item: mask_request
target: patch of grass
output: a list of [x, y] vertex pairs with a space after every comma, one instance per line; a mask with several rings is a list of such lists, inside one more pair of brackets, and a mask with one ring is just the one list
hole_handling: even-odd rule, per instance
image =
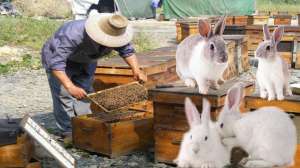
[[132, 43], [133, 43], [137, 53], [138, 52], [148, 51], [158, 47], [158, 43], [153, 36], [152, 38], [151, 36], [144, 33], [136, 33], [134, 37]]
[[[137, 53], [151, 50], [156, 48], [159, 47], [157, 41], [149, 35], [148, 35], [144, 33], [138, 33], [134, 35], [132, 42]], [[115, 51], [112, 51], [112, 52], [104, 56], [104, 59], [107, 59], [118, 55], [119, 54]]]
[[22, 69], [40, 69], [41, 67], [41, 65], [40, 58], [36, 57], [32, 57], [34, 56], [27, 54], [22, 56], [22, 60], [20, 61], [11, 61], [5, 64], [0, 64], [0, 75], [3, 74], [5, 74], [15, 72]]
[[72, 16], [70, 3], [66, 0], [13, 0], [12, 2], [23, 15], [26, 16], [32, 17], [33, 16], [41, 16], [53, 18], [69, 18]]
[[15, 18], [2, 16], [0, 18], [0, 46], [7, 45], [19, 45], [31, 48], [36, 50], [40, 50], [45, 41], [51, 36], [62, 23], [61, 21], [57, 21], [46, 19], [42, 20], [38, 20], [30, 18], [19, 17]]
[[290, 13], [300, 13], [300, 0], [256, 0], [256, 9], [259, 11], [269, 11], [273, 12], [282, 11], [287, 11]]

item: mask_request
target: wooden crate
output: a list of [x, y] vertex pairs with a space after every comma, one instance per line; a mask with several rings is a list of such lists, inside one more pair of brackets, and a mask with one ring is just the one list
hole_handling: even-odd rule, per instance
[[285, 97], [285, 99], [281, 101], [276, 100], [270, 101], [269, 101], [265, 99], [261, 99], [258, 93], [254, 93], [254, 94], [246, 96], [245, 99], [245, 107], [252, 110], [260, 108], [266, 106], [274, 106], [278, 107], [282, 109], [286, 112], [300, 113], [300, 96], [298, 95], [296, 95]]
[[227, 16], [226, 19], [226, 25], [234, 25], [234, 16]]
[[245, 26], [230, 25], [227, 25], [225, 26], [224, 35], [245, 35]]
[[298, 26], [300, 26], [300, 14], [297, 14], [298, 22]]
[[198, 23], [196, 22], [184, 22], [186, 23], [181, 23], [182, 34], [181, 35], [182, 39], [181, 40], [185, 39], [186, 38], [191, 35], [195, 34], [199, 34], [198, 25]]
[[292, 16], [290, 15], [275, 15], [274, 18], [274, 25], [291, 25]]
[[[300, 34], [300, 26], [284, 26], [285, 33], [281, 41], [278, 46], [280, 52], [293, 52], [293, 49], [295, 48], [294, 44], [295, 46], [294, 40], [298, 41]], [[245, 28], [246, 34], [248, 37], [248, 50], [249, 54], [254, 53], [258, 45], [262, 40], [263, 42], [263, 33], [262, 26], [260, 25], [254, 25], [250, 26], [246, 26]], [[269, 26], [270, 31], [272, 32], [277, 26]]]
[[281, 56], [286, 63], [287, 63], [290, 68], [292, 64], [292, 59], [293, 53], [291, 52], [280, 52]]
[[182, 40], [182, 31], [180, 22], [176, 22], [176, 41], [179, 42]]
[[251, 25], [251, 16], [234, 16], [234, 25], [243, 26], [247, 25]]
[[[89, 151], [99, 153], [108, 156], [112, 158], [132, 153], [133, 151], [142, 150], [146, 150], [153, 145], [153, 115], [150, 113], [145, 113], [144, 115], [134, 116], [131, 113], [132, 116], [127, 115], [120, 119], [114, 119], [108, 120], [103, 117], [99, 117], [94, 114], [81, 116], [72, 118], [73, 139], [73, 143], [75, 147]], [[111, 118], [114, 118], [111, 113]]]
[[[176, 47], [169, 47], [167, 52], [168, 53], [164, 54], [165, 51], [160, 50], [154, 51], [150, 53], [140, 53], [136, 54], [142, 71], [148, 76], [148, 81], [144, 84], [148, 88], [154, 87], [157, 83], [170, 82], [178, 79], [175, 71], [175, 67], [176, 63], [175, 58]], [[96, 91], [105, 89], [124, 84], [129, 83], [134, 81], [132, 71], [125, 61], [120, 57], [115, 57], [105, 60], [100, 60], [97, 67], [95, 72], [94, 87]]]
[[247, 36], [243, 35], [223, 35], [224, 39], [227, 40], [234, 41], [235, 45], [235, 54], [233, 60], [236, 66], [237, 73], [239, 74], [244, 72], [248, 70], [249, 70], [250, 67], [248, 55], [248, 51], [247, 40], [248, 40]]
[[0, 147], [0, 167], [8, 168], [25, 167], [27, 166], [33, 154], [33, 143], [30, 138], [27, 134], [23, 134], [18, 137], [17, 138], [17, 144], [8, 145]]
[[237, 64], [235, 60], [236, 54], [236, 46], [234, 41], [232, 40], [228, 40], [225, 42], [227, 42], [226, 46], [228, 54], [228, 66], [225, 70], [223, 74], [223, 78], [226, 80], [228, 80], [234, 78], [238, 76], [238, 73]]
[[[142, 71], [147, 75], [148, 81], [144, 85], [145, 87], [150, 88], [154, 87], [155, 85], [173, 81], [178, 80], [176, 72], [176, 63], [175, 58], [176, 46], [174, 47], [170, 47], [162, 48], [155, 50], [143, 53], [138, 53], [137, 56]], [[94, 87], [95, 91], [97, 91], [132, 82], [134, 82], [132, 71], [130, 68], [121, 57], [114, 57], [107, 60], [100, 60], [97, 67], [95, 72], [94, 83]], [[148, 101], [148, 102], [135, 106], [135, 108], [148, 111], [152, 110], [152, 102]], [[91, 108], [93, 112], [96, 112], [100, 109], [92, 103]]]
[[261, 25], [268, 24], [269, 16], [255, 15], [253, 17], [253, 24], [256, 25]]
[[[154, 102], [154, 128], [155, 150], [155, 160], [158, 162], [171, 163], [175, 159], [178, 153], [180, 142], [184, 133], [188, 129], [188, 125], [186, 119], [184, 109], [184, 101], [186, 97], [190, 97], [196, 105], [201, 112], [202, 98], [205, 97], [210, 101], [212, 109], [212, 118], [216, 118], [218, 113], [224, 105], [225, 98], [227, 91], [235, 82], [239, 81], [239, 78], [234, 80], [228, 81], [218, 90], [209, 90], [208, 95], [203, 95], [199, 94], [196, 88], [176, 87], [170, 88], [150, 89], [149, 92], [151, 100]], [[251, 94], [254, 88], [252, 82], [247, 82], [246, 95]]]
[[296, 57], [295, 67], [296, 69], [300, 69], [300, 52], [297, 52]]

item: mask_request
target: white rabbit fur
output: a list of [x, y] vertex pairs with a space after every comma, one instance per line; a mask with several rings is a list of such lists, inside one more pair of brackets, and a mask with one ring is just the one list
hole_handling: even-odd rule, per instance
[[297, 138], [295, 125], [287, 113], [283, 112], [281, 109], [274, 107], [264, 107], [251, 112], [241, 114], [239, 108], [241, 102], [244, 94], [242, 84], [236, 84], [229, 91], [225, 103], [225, 105], [220, 114], [217, 121], [217, 128], [224, 144], [226, 144], [230, 149], [235, 146], [241, 146], [249, 155], [244, 166], [254, 168], [260, 167], [291, 166], [294, 164], [294, 157], [297, 145]]
[[257, 49], [255, 55], [257, 59], [258, 57], [259, 62], [257, 72], [257, 79], [260, 90], [260, 94], [261, 98], [268, 98], [268, 100], [274, 100], [276, 95], [278, 100], [283, 100], [285, 95], [293, 95], [289, 87], [289, 78], [290, 76], [287, 63], [282, 58], [277, 50], [277, 46], [281, 39], [283, 35], [284, 31], [283, 27], [279, 27], [275, 29], [271, 37], [267, 24], [263, 26], [264, 37], [264, 41], [260, 43]]
[[185, 82], [186, 86], [192, 87], [196, 87], [196, 82], [198, 86], [199, 93], [207, 94], [209, 87], [218, 89], [219, 87], [217, 82], [219, 79], [223, 80], [222, 75], [225, 70], [227, 66], [228, 58], [224, 38], [223, 40], [222, 36], [225, 26], [225, 17], [222, 17], [216, 25], [213, 32], [210, 26], [207, 22], [203, 20], [199, 20], [199, 34], [190, 36], [185, 39], [178, 45], [176, 53], [176, 71], [181, 80]]
[[211, 121], [210, 116], [210, 105], [208, 101], [204, 97], [203, 102], [203, 109], [200, 120], [200, 115], [196, 107], [189, 98], [186, 98], [185, 103], [185, 110], [188, 121], [190, 128], [190, 130], [184, 134], [179, 153], [177, 157], [174, 161], [178, 167], [183, 167], [206, 168], [221, 168], [228, 164], [230, 155], [229, 151], [222, 145], [221, 140], [217, 131], [215, 128], [215, 124]]

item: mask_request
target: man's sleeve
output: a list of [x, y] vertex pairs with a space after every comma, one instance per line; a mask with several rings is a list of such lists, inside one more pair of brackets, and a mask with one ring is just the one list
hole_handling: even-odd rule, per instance
[[64, 71], [66, 66], [66, 62], [68, 57], [76, 51], [77, 45], [76, 41], [73, 40], [73, 41], [68, 38], [65, 36], [60, 36], [57, 38], [55, 38], [51, 47], [53, 52], [50, 56], [49, 54], [48, 57], [51, 57], [47, 59], [49, 60], [48, 65], [50, 70], [57, 70]]
[[135, 52], [135, 50], [131, 43], [128, 43], [127, 45], [117, 48], [114, 49], [119, 53], [119, 55], [124, 58], [125, 58], [130, 56], [134, 54]]

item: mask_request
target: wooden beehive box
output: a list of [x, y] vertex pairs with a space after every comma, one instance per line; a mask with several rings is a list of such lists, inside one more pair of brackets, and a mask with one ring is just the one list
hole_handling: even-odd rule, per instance
[[253, 15], [253, 24], [256, 25], [261, 25], [268, 24], [269, 16], [265, 15], [267, 16], [259, 15]]
[[226, 26], [229, 25], [234, 25], [234, 16], [227, 16], [226, 19]]
[[295, 60], [295, 67], [296, 69], [300, 69], [300, 37], [298, 37], [295, 39], [297, 42], [297, 47], [295, 51], [297, 53], [294, 53], [296, 57]]
[[276, 100], [270, 101], [269, 101], [266, 99], [261, 99], [258, 93], [254, 93], [250, 95], [247, 95], [245, 98], [245, 107], [249, 109], [253, 110], [266, 106], [275, 106], [280, 108], [284, 110], [285, 112], [300, 113], [300, 95], [296, 95], [285, 97], [285, 99], [281, 101]]
[[[148, 76], [148, 80], [145, 84], [146, 88], [150, 88], [154, 86], [158, 83], [166, 82], [170, 82], [176, 80], [177, 76], [175, 70], [175, 66], [176, 64], [175, 59], [176, 47], [169, 47], [166, 49], [160, 49], [148, 52], [142, 53], [136, 53], [142, 71]], [[123, 58], [117, 56], [112, 58], [100, 60], [97, 67], [95, 72], [94, 87], [96, 91], [102, 90], [127, 83], [134, 82], [133, 75], [131, 69], [123, 59]]]
[[30, 138], [27, 134], [22, 134], [18, 137], [17, 138], [17, 142], [16, 144], [8, 145], [0, 147], [0, 167], [3, 168], [11, 168], [26, 167], [29, 163], [32, 157], [33, 153], [33, 143]]
[[275, 15], [274, 18], [274, 25], [291, 25], [292, 16], [290, 15]]
[[248, 55], [248, 51], [247, 40], [248, 40], [247, 36], [243, 35], [223, 35], [224, 39], [227, 40], [233, 41], [235, 45], [235, 49], [234, 60], [238, 74], [240, 74], [244, 72], [249, 70], [250, 67]]
[[[174, 47], [166, 47], [142, 53], [136, 53], [142, 71], [146, 74], [148, 80], [144, 85], [145, 87], [150, 88], [155, 86], [155, 85], [173, 81], [178, 80], [176, 72], [176, 62], [175, 60], [176, 46]], [[97, 67], [95, 72], [94, 83], [94, 87], [95, 91], [97, 91], [129, 83], [135, 81], [133, 77], [132, 71], [125, 61], [120, 57], [115, 57], [105, 60], [100, 60]], [[152, 102], [148, 101], [149, 102], [144, 102], [139, 105], [136, 105], [136, 108], [143, 109], [148, 111], [152, 109]], [[99, 109], [92, 103], [91, 107], [92, 111], [96, 112]]]
[[[180, 87], [153, 89], [149, 90], [150, 97], [154, 103], [154, 128], [155, 150], [155, 161], [160, 162], [168, 163], [172, 164], [178, 153], [179, 148], [183, 133], [188, 130], [188, 123], [187, 125], [184, 109], [184, 101], [186, 97], [190, 97], [197, 106], [201, 112], [201, 105], [203, 96], [210, 101], [212, 109], [212, 115], [214, 119], [222, 107], [223, 107], [227, 90], [236, 82], [240, 80], [236, 79], [231, 81], [227, 81], [219, 90], [210, 90], [208, 95], [203, 95], [199, 94], [196, 88], [192, 88]], [[247, 94], [251, 93], [253, 89], [253, 82], [246, 82], [247, 89], [246, 90]]]
[[245, 35], [245, 26], [230, 25], [227, 25], [225, 26], [224, 35]]
[[[284, 26], [285, 32], [284, 36], [283, 36], [281, 41], [278, 46], [278, 50], [281, 54], [285, 61], [290, 65], [292, 64], [293, 56], [294, 49], [296, 48], [297, 40], [300, 34], [300, 27], [298, 26]], [[260, 42], [263, 41], [263, 33], [262, 26], [260, 25], [253, 25], [251, 26], [246, 26], [246, 34], [248, 37], [248, 49], [249, 55], [254, 55], [254, 53]], [[271, 32], [278, 26], [269, 26], [270, 32]]]
[[234, 16], [234, 25], [243, 26], [247, 25], [251, 25], [253, 21], [251, 16]]
[[138, 150], [146, 150], [153, 145], [153, 117], [152, 113], [138, 111], [132, 110], [126, 110], [114, 114], [100, 113], [81, 116], [76, 117], [72, 118], [72, 127], [73, 143], [75, 147], [89, 151], [99, 153], [108, 156], [112, 158], [131, 153]]

